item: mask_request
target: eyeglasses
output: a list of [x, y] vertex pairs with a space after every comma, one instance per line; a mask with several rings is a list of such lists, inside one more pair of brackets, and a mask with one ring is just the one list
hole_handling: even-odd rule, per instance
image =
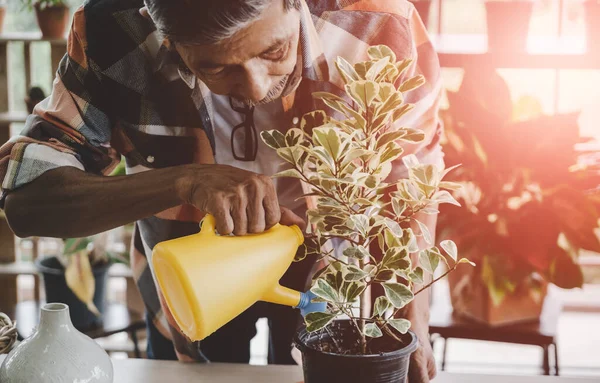
[[231, 148], [233, 156], [236, 160], [250, 162], [256, 159], [258, 148], [258, 138], [253, 116], [254, 110], [254, 106], [240, 105], [235, 105], [233, 99], [229, 98], [231, 108], [244, 116], [243, 122], [235, 126], [232, 131], [231, 138]]

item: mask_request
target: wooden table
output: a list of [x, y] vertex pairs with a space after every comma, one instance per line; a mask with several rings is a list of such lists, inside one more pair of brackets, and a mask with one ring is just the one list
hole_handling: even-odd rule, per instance
[[[293, 366], [258, 366], [223, 364], [186, 364], [168, 361], [154, 361], [139, 359], [113, 360], [115, 383], [129, 383], [136, 382], [151, 383], [178, 382], [213, 383], [244, 383], [249, 382], [272, 383], [298, 383], [303, 381], [301, 368]], [[442, 373], [432, 383], [436, 383], [571, 383], [597, 383], [599, 379], [582, 379], [558, 377], [544, 377], [540, 376], [522, 377]], [[4, 357], [0, 356], [0, 363]]]

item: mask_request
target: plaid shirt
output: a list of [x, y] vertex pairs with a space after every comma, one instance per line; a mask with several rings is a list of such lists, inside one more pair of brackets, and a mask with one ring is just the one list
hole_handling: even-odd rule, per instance
[[[32, 181], [46, 171], [64, 166], [72, 166], [88, 172], [106, 175], [115, 167], [122, 155], [126, 157], [128, 174], [189, 163], [214, 163], [213, 113], [210, 90], [183, 66], [176, 53], [158, 34], [153, 24], [137, 12], [143, 5], [142, 0], [90, 0], [76, 11], [68, 40], [68, 50], [59, 67], [50, 97], [38, 105], [27, 121], [24, 131], [0, 148], [0, 177], [3, 181], [1, 207], [6, 193]], [[440, 127], [437, 113], [442, 91], [439, 62], [424, 27], [412, 4], [405, 0], [302, 0], [300, 36], [302, 67], [290, 81], [294, 86], [301, 82], [295, 91], [279, 100], [285, 110], [297, 117], [315, 108], [326, 109], [311, 98], [313, 91], [327, 91], [341, 94], [342, 82], [333, 63], [338, 55], [352, 63], [367, 60], [367, 49], [370, 45], [385, 44], [391, 47], [399, 58], [414, 58], [414, 64], [405, 76], [423, 74], [428, 82], [408, 95], [407, 101], [416, 104], [415, 109], [398, 122], [402, 125], [425, 130], [426, 138], [422, 144], [405, 146], [406, 152], [423, 156], [438, 146]], [[132, 269], [150, 317], [163, 335], [173, 340], [180, 360], [200, 359], [197, 350], [182, 336], [156, 288], [146, 257], [158, 242], [196, 233], [202, 214], [191, 206], [179, 206], [137, 222], [132, 259]]]

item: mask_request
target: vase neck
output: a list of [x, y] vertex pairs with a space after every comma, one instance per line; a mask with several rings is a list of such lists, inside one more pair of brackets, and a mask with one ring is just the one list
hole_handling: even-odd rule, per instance
[[70, 317], [69, 311], [69, 307], [65, 304], [61, 303], [50, 303], [43, 306], [41, 310], [39, 330], [43, 331], [50, 328], [55, 329], [63, 329], [68, 331], [72, 329], [73, 327]]

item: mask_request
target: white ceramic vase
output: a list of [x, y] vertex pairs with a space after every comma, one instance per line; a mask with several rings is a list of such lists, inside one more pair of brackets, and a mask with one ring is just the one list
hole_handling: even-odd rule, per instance
[[68, 305], [60, 303], [49, 303], [42, 308], [39, 325], [33, 335], [21, 343], [9, 353], [0, 368], [0, 382], [5, 383], [73, 383], [77, 382], [94, 383], [113, 383], [113, 367], [110, 359], [106, 352], [92, 339], [76, 330], [71, 322]]

